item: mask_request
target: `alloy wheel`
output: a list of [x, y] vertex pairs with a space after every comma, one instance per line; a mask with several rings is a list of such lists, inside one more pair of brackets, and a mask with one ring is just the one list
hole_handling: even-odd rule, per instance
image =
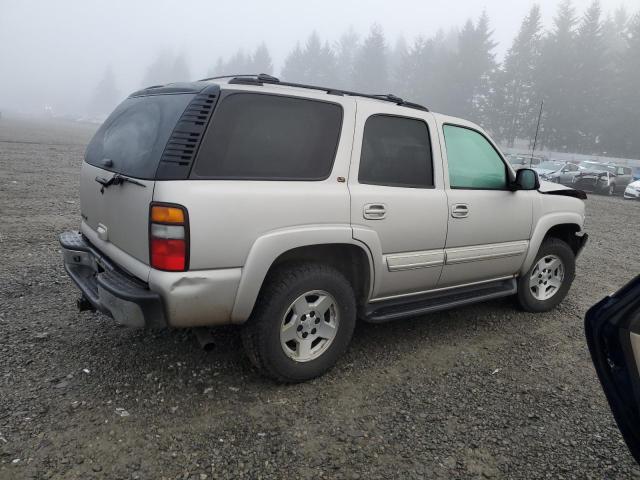
[[322, 290], [313, 290], [301, 295], [287, 308], [281, 323], [280, 336], [281, 346], [286, 355], [297, 362], [307, 362], [315, 359], [322, 355], [329, 347], [335, 338], [339, 325], [339, 312], [336, 301], [332, 295]]
[[529, 284], [530, 290], [533, 297], [540, 301], [544, 301], [549, 299], [555, 295], [561, 288], [564, 278], [564, 265], [561, 259], [555, 255], [546, 255], [538, 260], [531, 273]]

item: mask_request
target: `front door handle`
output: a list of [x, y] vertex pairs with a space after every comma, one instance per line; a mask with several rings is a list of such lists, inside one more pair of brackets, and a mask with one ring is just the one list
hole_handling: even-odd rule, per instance
[[376, 220], [380, 220], [386, 218], [386, 206], [383, 204], [376, 204], [370, 203], [364, 205], [363, 214], [364, 219]]
[[469, 211], [469, 206], [466, 204], [453, 204], [451, 210], [451, 216], [454, 218], [464, 218], [468, 217]]

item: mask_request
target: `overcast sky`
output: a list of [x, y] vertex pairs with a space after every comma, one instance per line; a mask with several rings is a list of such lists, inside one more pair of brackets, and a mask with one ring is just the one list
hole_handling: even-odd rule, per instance
[[[57, 111], [78, 111], [90, 96], [108, 64], [112, 66], [122, 95], [138, 88], [146, 68], [163, 48], [185, 53], [194, 79], [204, 77], [219, 55], [228, 56], [240, 48], [252, 51], [260, 41], [265, 41], [272, 55], [277, 73], [288, 51], [299, 40], [303, 41], [314, 28], [323, 39], [334, 40], [350, 27], [365, 36], [372, 22], [382, 25], [390, 45], [401, 35], [409, 42], [418, 35], [430, 36], [438, 30], [462, 25], [469, 17], [476, 19], [485, 9], [491, 20], [495, 40], [501, 43], [495, 52], [501, 57], [516, 33], [523, 17], [534, 2], [515, 0], [370, 0], [366, 1], [332, 0], [211, 1], [199, 0], [170, 1], [166, 0], [0, 0], [0, 108], [36, 110], [46, 103], [53, 105]], [[603, 0], [605, 14], [623, 5], [629, 12], [636, 12], [640, 6], [639, 0]], [[550, 23], [560, 0], [539, 0], [546, 26]], [[574, 0], [574, 5], [580, 14], [592, 0]]]

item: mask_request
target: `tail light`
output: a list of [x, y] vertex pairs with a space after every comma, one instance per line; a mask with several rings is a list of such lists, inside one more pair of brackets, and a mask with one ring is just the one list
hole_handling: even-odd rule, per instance
[[150, 211], [149, 242], [150, 264], [152, 268], [168, 271], [184, 271], [188, 270], [189, 248], [189, 241], [188, 216], [185, 208], [180, 205], [152, 203]]

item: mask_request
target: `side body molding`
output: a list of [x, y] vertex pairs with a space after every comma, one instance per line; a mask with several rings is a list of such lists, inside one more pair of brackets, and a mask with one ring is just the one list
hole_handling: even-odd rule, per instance
[[371, 252], [363, 243], [354, 239], [352, 235], [352, 229], [350, 225], [309, 225], [276, 230], [259, 237], [252, 246], [244, 265], [231, 316], [231, 323], [242, 323], [247, 320], [251, 313], [267, 272], [275, 260], [284, 253], [295, 248], [315, 245], [338, 244], [350, 244], [360, 247], [367, 254], [371, 275], [371, 284], [373, 284], [375, 275]]

